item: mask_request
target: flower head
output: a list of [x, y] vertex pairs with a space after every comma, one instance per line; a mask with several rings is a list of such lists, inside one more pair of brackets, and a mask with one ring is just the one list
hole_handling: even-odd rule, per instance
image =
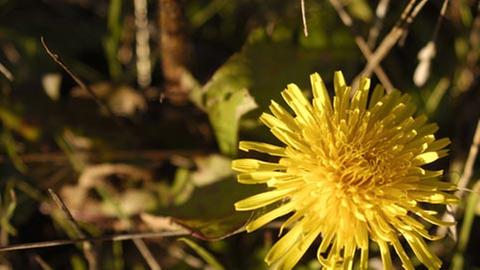
[[313, 102], [309, 102], [295, 84], [291, 84], [282, 92], [282, 96], [293, 112], [293, 116], [273, 100], [270, 106], [271, 114], [263, 113], [260, 119], [285, 146], [278, 146], [259, 142], [241, 141], [239, 148], [245, 151], [253, 150], [277, 157], [278, 161], [272, 162], [253, 159], [237, 159], [231, 165], [238, 173], [238, 182], [245, 184], [265, 184], [271, 189], [235, 203], [236, 211], [247, 211], [270, 206], [269, 211], [249, 222], [246, 229], [251, 232], [279, 217], [291, 214], [283, 223], [280, 232], [289, 229], [274, 245], [264, 259], [273, 269], [292, 269], [316, 239], [322, 237], [317, 248], [317, 257], [322, 266], [328, 269], [352, 269], [355, 257], [359, 256], [361, 269], [367, 269], [370, 240], [378, 245], [385, 270], [393, 268], [391, 255], [392, 249], [398, 255], [405, 269], [414, 269], [404, 246], [409, 246], [419, 261], [430, 269], [440, 269], [441, 260], [430, 251], [424, 239], [436, 240], [428, 231], [427, 223], [443, 226], [452, 225], [437, 218], [435, 211], [423, 209], [424, 204], [444, 204], [457, 203], [457, 198], [449, 192], [455, 189], [455, 185], [439, 181], [443, 171], [425, 170], [422, 166], [447, 155], [448, 138], [436, 139], [433, 134], [439, 129], [435, 124], [428, 124], [425, 116], [413, 117], [415, 106], [407, 95], [396, 90], [386, 95], [382, 86], [376, 86], [369, 98], [370, 79], [362, 79], [357, 90], [352, 96], [351, 87], [347, 86], [341, 72], [336, 72], [334, 78], [335, 95], [332, 102], [320, 75], [314, 74], [310, 77], [313, 90]]

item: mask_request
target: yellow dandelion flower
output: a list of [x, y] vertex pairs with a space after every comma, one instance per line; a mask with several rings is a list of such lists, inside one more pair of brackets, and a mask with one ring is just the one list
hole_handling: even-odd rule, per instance
[[295, 84], [291, 84], [282, 92], [282, 96], [295, 115], [289, 113], [273, 100], [270, 106], [271, 114], [263, 113], [260, 119], [285, 146], [279, 146], [258, 142], [242, 141], [239, 146], [240, 150], [262, 152], [279, 158], [276, 163], [254, 159], [239, 159], [233, 161], [232, 168], [238, 172], [238, 182], [245, 184], [266, 184], [270, 190], [237, 202], [234, 207], [239, 211], [249, 211], [270, 205], [271, 210], [249, 222], [245, 230], [250, 232], [281, 216], [291, 214], [282, 225], [280, 232], [285, 228], [290, 230], [276, 242], [266, 256], [265, 261], [274, 269], [290, 269], [294, 267], [314, 241], [321, 236], [321, 240], [317, 248], [317, 259], [325, 269], [352, 269], [355, 256], [360, 257], [360, 269], [367, 269], [370, 240], [378, 245], [384, 268], [393, 269], [391, 254], [392, 248], [400, 259], [404, 269], [415, 269], [404, 246], [409, 246], [419, 261], [429, 269], [440, 269], [442, 261], [430, 251], [424, 239], [435, 240], [435, 236], [429, 234], [427, 224], [447, 226], [452, 224], [438, 219], [435, 211], [423, 209], [423, 204], [456, 204], [457, 199], [451, 192], [456, 185], [439, 181], [444, 172], [425, 169], [421, 167], [446, 155], [449, 142], [447, 138], [437, 140], [434, 135], [438, 128], [436, 124], [428, 124], [425, 116], [413, 117], [415, 106], [408, 95], [396, 91], [386, 94], [381, 86], [377, 86], [369, 96], [370, 80], [366, 78], [361, 81], [355, 94], [351, 97], [351, 87], [347, 86], [341, 72], [336, 72], [334, 78], [335, 97], [332, 102], [320, 75], [314, 74], [310, 77], [313, 90], [313, 102], [309, 102]]

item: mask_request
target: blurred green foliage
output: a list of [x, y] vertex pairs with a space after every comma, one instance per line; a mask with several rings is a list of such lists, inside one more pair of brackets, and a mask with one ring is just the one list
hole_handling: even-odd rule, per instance
[[[254, 213], [234, 212], [233, 203], [259, 191], [257, 187], [237, 184], [229, 166], [231, 158], [243, 155], [237, 151], [238, 139], [277, 142], [257, 120], [272, 100], [281, 101], [280, 92], [288, 83], [295, 83], [308, 94], [310, 73], [319, 72], [329, 86], [334, 71], [341, 69], [351, 82], [366, 64], [352, 33], [342, 22], [329, 1], [305, 1], [309, 36], [304, 36], [299, 1], [248, 0], [240, 1], [215, 0], [183, 1], [192, 51], [189, 69], [182, 78], [191, 87], [187, 104], [177, 105], [163, 97], [164, 83], [162, 74], [158, 20], [158, 1], [147, 0], [153, 80], [150, 87], [143, 89], [136, 85], [135, 18], [132, 1], [53, 0], [39, 1], [0, 0], [0, 63], [13, 74], [13, 82], [0, 73], [0, 245], [78, 237], [61, 211], [48, 197], [47, 188], [53, 188], [63, 198], [84, 231], [92, 236], [156, 229], [171, 230], [180, 227], [202, 241], [163, 239], [146, 241], [156, 260], [166, 269], [218, 268], [233, 269], [264, 269], [263, 256], [276, 238], [277, 230], [267, 229], [250, 234], [236, 234]], [[446, 180], [456, 181], [462, 172], [480, 111], [478, 58], [480, 53], [477, 3], [466, 1], [451, 1], [436, 40], [436, 52], [425, 86], [417, 87], [412, 80], [419, 61], [416, 54], [431, 40], [443, 1], [429, 1], [414, 20], [402, 42], [391, 50], [380, 64], [395, 87], [412, 94], [420, 113], [425, 113], [440, 126], [439, 137], [448, 136], [453, 141], [451, 155], [435, 166], [448, 170]], [[478, 195], [468, 192], [461, 204], [458, 225], [459, 243], [448, 238], [432, 244], [445, 263], [445, 269], [479, 269], [480, 223]], [[88, 269], [88, 264], [81, 245], [1, 254], [0, 266], [9, 269], [30, 269], [38, 266], [33, 257], [37, 253], [54, 269]], [[148, 269], [146, 261], [131, 242], [113, 242], [96, 246], [101, 269]], [[368, 42], [371, 28], [377, 22], [376, 1], [360, 0], [341, 1], [353, 19], [355, 30]], [[94, 91], [96, 98], [76, 85], [72, 79], [49, 58], [40, 42], [41, 35], [66, 65]], [[378, 45], [399, 18], [405, 3], [391, 1], [374, 45]], [[297, 269], [316, 269], [320, 266], [309, 252]], [[98, 103], [119, 106], [121, 113], [111, 116], [99, 107]], [[479, 161], [478, 157], [468, 189], [478, 185]], [[149, 223], [142, 219], [145, 209], [160, 220]], [[52, 74], [61, 78], [60, 82], [48, 85], [47, 76]], [[374, 260], [381, 255], [373, 246], [371, 255]]]

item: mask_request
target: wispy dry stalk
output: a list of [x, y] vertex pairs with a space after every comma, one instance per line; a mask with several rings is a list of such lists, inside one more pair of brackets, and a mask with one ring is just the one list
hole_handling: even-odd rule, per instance
[[305, 4], [304, 0], [300, 0], [301, 9], [302, 19], [304, 34], [307, 38], [308, 34], [308, 29], [307, 25], [306, 16]]
[[135, 245], [149, 266], [151, 270], [161, 270], [161, 268], [150, 251], [145, 243], [142, 239], [134, 239], [133, 241]]
[[151, 82], [151, 70], [150, 53], [150, 49], [149, 40], [150, 36], [148, 28], [148, 17], [147, 0], [134, 0], [135, 19], [136, 31], [136, 58], [137, 80], [138, 83], [141, 88], [145, 88], [149, 86]]
[[16, 244], [3, 247], [0, 247], [0, 252], [14, 251], [23, 250], [43, 248], [61, 246], [76, 244], [86, 242], [94, 242], [117, 241], [123, 241], [137, 239], [151, 238], [172, 237], [185, 236], [191, 234], [185, 230], [181, 230], [179, 231], [153, 232], [141, 233], [120, 234], [109, 236], [95, 237], [74, 239], [70, 239], [56, 240], [40, 242], [30, 243]]
[[[368, 45], [364, 39], [357, 31], [354, 27], [352, 18], [346, 11], [341, 3], [337, 0], [330, 0], [331, 4], [335, 9], [343, 23], [349, 28], [354, 36], [354, 40], [364, 56], [368, 60], [372, 57], [372, 53]], [[376, 75], [381, 83], [385, 88], [387, 92], [391, 92], [394, 88], [390, 80], [381, 67], [382, 66], [376, 66], [374, 69]], [[356, 88], [355, 85], [358, 80], [354, 80], [353, 86], [354, 92]]]
[[367, 58], [367, 63], [364, 69], [360, 73], [357, 77], [371, 76], [371, 74], [380, 63], [383, 60], [393, 47], [407, 31], [408, 27], [421, 10], [428, 0], [422, 0], [415, 6], [416, 0], [411, 0], [407, 5], [402, 14], [400, 19], [383, 40], [375, 51], [371, 56]]
[[85, 83], [64, 64], [59, 55], [53, 52], [47, 45], [43, 37], [40, 38], [42, 45], [49, 57], [65, 71], [77, 84], [81, 89], [88, 93], [97, 104], [101, 108], [107, 112], [108, 114], [114, 121], [117, 125], [125, 129], [126, 132], [130, 132], [123, 123], [106, 103], [98, 97], [96, 93]]
[[[479, 151], [480, 141], [480, 120], [479, 118], [470, 148], [469, 153], [466, 160], [463, 172], [457, 184], [458, 189], [455, 193], [456, 196], [461, 199], [465, 192], [466, 188], [472, 177], [475, 163]], [[442, 220], [451, 222], [455, 220], [455, 215], [458, 209], [458, 205], [452, 205], [448, 207], [448, 211], [442, 216]], [[442, 236], [446, 235], [446, 227], [439, 227], [437, 230], [437, 235]], [[451, 226], [449, 230], [455, 230], [455, 226]]]
[[46, 270], [53, 270], [53, 268], [40, 257], [41, 256], [36, 255], [33, 257], [36, 262], [38, 263], [41, 268], [41, 269]]
[[[52, 189], [48, 189], [49, 193], [53, 200], [64, 214], [67, 220], [67, 221], [75, 232], [76, 235], [81, 238], [86, 238], [86, 236], [83, 232], [71, 213], [65, 204], [62, 200]], [[90, 270], [94, 270], [98, 269], [98, 265], [97, 256], [95, 252], [93, 247], [93, 243], [89, 242], [83, 242], [83, 252], [88, 263]]]
[[0, 64], [0, 73], [4, 75], [9, 81], [13, 81], [14, 78], [12, 73], [1, 63]]
[[374, 48], [379, 34], [381, 29], [383, 25], [383, 21], [387, 12], [389, 4], [390, 4], [390, 0], [380, 0], [378, 3], [376, 10], [376, 17], [374, 25], [371, 28], [369, 32], [368, 43], [369, 48]]
[[426, 82], [430, 76], [431, 70], [431, 64], [436, 55], [436, 40], [440, 29], [441, 23], [446, 12], [448, 5], [449, 0], [444, 0], [436, 25], [433, 32], [431, 40], [419, 51], [417, 57], [419, 61], [414, 73], [413, 80], [415, 84], [419, 87], [423, 86]]
[[187, 34], [187, 23], [184, 12], [184, 4], [182, 0], [159, 0], [159, 15], [160, 41], [159, 43], [161, 55], [162, 68], [165, 81], [165, 94], [168, 99], [175, 104], [181, 104], [187, 101], [190, 89], [181, 81], [187, 69], [191, 49]]
[[169, 255], [173, 257], [182, 261], [189, 266], [194, 269], [200, 269], [204, 267], [205, 267], [205, 263], [204, 263], [199, 259], [185, 252], [183, 249], [176, 245], [172, 245], [168, 247], [164, 247], [168, 250]]
[[444, 0], [444, 1], [441, 8], [439, 18], [438, 16], [437, 22], [434, 29], [432, 36], [432, 40], [435, 41], [437, 38], [441, 25], [446, 13], [448, 7], [449, 1], [450, 0]]
[[[121, 151], [103, 152], [104, 155], [109, 157], [109, 161], [132, 160], [136, 159], [157, 160], [165, 160], [174, 157], [191, 157], [207, 155], [210, 152], [202, 150], [179, 150], [174, 149], [170, 150], [158, 150], [136, 151]], [[46, 153], [32, 153], [19, 155], [25, 163], [65, 163], [69, 161], [64, 152], [50, 152]], [[97, 153], [91, 152], [81, 152], [80, 154], [87, 156], [89, 161], [94, 161], [98, 162], [103, 160], [101, 158]], [[9, 160], [6, 156], [0, 156], [0, 164]]]

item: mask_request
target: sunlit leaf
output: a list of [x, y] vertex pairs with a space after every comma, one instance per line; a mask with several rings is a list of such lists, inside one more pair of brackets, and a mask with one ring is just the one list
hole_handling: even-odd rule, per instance
[[233, 207], [235, 202], [246, 197], [262, 189], [262, 187], [242, 185], [238, 184], [232, 176], [207, 186], [196, 189], [187, 202], [181, 205], [159, 210], [155, 212], [155, 216], [166, 217], [172, 218], [174, 222], [190, 231], [192, 235], [198, 238], [211, 240], [224, 238], [243, 230], [243, 227], [252, 214], [248, 212], [236, 212]]

